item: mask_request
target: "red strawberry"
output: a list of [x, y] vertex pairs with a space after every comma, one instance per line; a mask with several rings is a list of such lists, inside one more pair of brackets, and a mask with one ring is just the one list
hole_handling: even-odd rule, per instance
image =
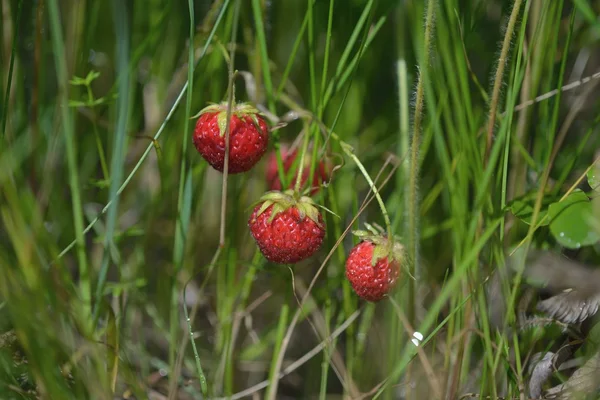
[[284, 192], [274, 191], [266, 193], [260, 200], [259, 204], [255, 207], [248, 223], [251, 232], [260, 250], [267, 260], [276, 263], [296, 263], [311, 256], [321, 247], [325, 234], [325, 228], [322, 216], [312, 199], [305, 196], [298, 199], [293, 190]]
[[[313, 176], [310, 194], [315, 195], [320, 189], [321, 184], [328, 182], [331, 169], [329, 163], [321, 160], [316, 167]], [[269, 156], [266, 175], [268, 184], [271, 190], [282, 190], [282, 185], [278, 173], [277, 156], [276, 152], [272, 152]], [[281, 150], [284, 172], [287, 176], [298, 154], [297, 150], [290, 152], [286, 146], [281, 146]], [[311, 162], [310, 154], [306, 154], [301, 180], [301, 187], [305, 186], [310, 172]], [[290, 180], [288, 188], [290, 189], [294, 187], [296, 180], [296, 173]]]
[[[234, 174], [248, 171], [261, 159], [267, 149], [269, 132], [267, 124], [257, 109], [247, 103], [233, 104], [230, 127], [229, 158], [229, 173]], [[194, 144], [197, 150], [213, 168], [222, 172], [224, 168], [225, 150], [225, 137], [227, 114], [227, 102], [219, 104], [213, 104], [203, 109], [198, 115], [200, 116], [196, 124], [193, 139]]]
[[367, 301], [376, 302], [382, 299], [396, 284], [400, 271], [400, 265], [403, 260], [403, 247], [398, 243], [393, 243], [391, 247], [387, 238], [380, 235], [372, 235], [366, 232], [359, 231], [354, 233], [363, 239], [363, 240], [351, 250], [346, 262], [346, 276], [357, 295]]

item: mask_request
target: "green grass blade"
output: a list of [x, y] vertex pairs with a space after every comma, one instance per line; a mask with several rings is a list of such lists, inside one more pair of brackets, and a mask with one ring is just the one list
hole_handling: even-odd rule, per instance
[[20, 0], [18, 4], [17, 13], [16, 23], [14, 28], [12, 45], [11, 46], [11, 54], [9, 64], [9, 68], [6, 87], [4, 99], [2, 106], [0, 117], [0, 121], [1, 133], [3, 140], [5, 136], [6, 125], [8, 117], [9, 105], [9, 98], [11, 90], [15, 57], [16, 46], [19, 29], [19, 25], [21, 20], [21, 16], [23, 0]]
[[[117, 191], [115, 195], [102, 209], [99, 215], [85, 227], [82, 233], [85, 234], [90, 231], [95, 223], [113, 206], [115, 202], [128, 185], [140, 168], [154, 147], [154, 142], [159, 139], [183, 98], [190, 84], [186, 81], [184, 85], [178, 94], [174, 102], [166, 116], [153, 138], [153, 143], [149, 144], [132, 170]], [[196, 66], [202, 60], [212, 40], [229, 4], [230, 0], [225, 0], [220, 12], [208, 36], [205, 44], [196, 62]], [[57, 258], [61, 258], [76, 245], [76, 239], [60, 252]]]
[[275, 104], [273, 94], [274, 94], [269, 60], [267, 47], [267, 44], [260, 0], [252, 0], [252, 8], [254, 19], [256, 26], [256, 31], [261, 60], [263, 76], [265, 88], [268, 107], [271, 112], [275, 112]]
[[71, 110], [68, 106], [68, 79], [62, 28], [57, 0], [50, 0], [47, 5], [50, 18], [50, 28], [57, 74], [57, 80], [60, 90], [58, 107], [60, 108], [65, 145], [67, 153], [67, 160], [69, 175], [69, 184], [72, 200], [72, 208], [77, 248], [77, 258], [79, 266], [81, 296], [85, 312], [91, 317], [91, 286], [87, 258], [84, 247], [83, 217], [78, 168], [77, 153], [74, 130], [74, 122]]
[[131, 85], [129, 76], [130, 44], [130, 29], [126, 3], [116, 0], [113, 3], [113, 14], [115, 22], [115, 31], [117, 40], [116, 49], [116, 70], [119, 75], [118, 88], [117, 113], [116, 131], [114, 137], [110, 171], [110, 177], [109, 198], [115, 198], [113, 205], [107, 212], [104, 243], [105, 248], [96, 288], [96, 300], [93, 317], [95, 322], [99, 316], [101, 300], [103, 294], [110, 261], [110, 248], [113, 242], [113, 237], [116, 229], [119, 200], [117, 193], [122, 183], [124, 164], [124, 160], [127, 144], [127, 130], [130, 116], [131, 96]]

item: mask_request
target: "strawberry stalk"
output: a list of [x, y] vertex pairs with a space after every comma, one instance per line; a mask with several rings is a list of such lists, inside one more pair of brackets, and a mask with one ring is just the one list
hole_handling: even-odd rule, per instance
[[368, 173], [358, 158], [354, 153], [353, 147], [343, 141], [333, 132], [331, 136], [338, 140], [341, 146], [343, 151], [354, 161], [361, 172], [369, 184], [375, 196], [380, 208], [383, 215], [384, 221], [386, 226], [387, 236], [389, 240], [387, 242], [388, 249], [390, 253], [393, 251], [394, 243], [393, 237], [392, 233], [391, 222], [384, 203], [376, 186], [370, 177]]
[[[302, 176], [304, 169], [304, 162], [306, 154], [308, 147], [310, 135], [305, 132], [301, 152], [300, 161], [298, 165], [295, 184], [294, 187], [294, 191], [299, 194], [301, 188]], [[308, 175], [311, 176], [313, 175]]]

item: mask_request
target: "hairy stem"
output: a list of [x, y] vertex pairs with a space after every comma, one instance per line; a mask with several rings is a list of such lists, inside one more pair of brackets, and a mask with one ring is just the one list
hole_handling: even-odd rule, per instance
[[491, 99], [488, 123], [487, 128], [487, 137], [485, 159], [487, 161], [491, 147], [493, 136], [497, 110], [499, 101], [503, 76], [511, 43], [511, 39], [515, 28], [517, 19], [521, 8], [522, 0], [515, 0], [505, 34], [500, 56], [498, 60], [498, 67], [496, 71], [493, 90]]
[[[417, 87], [412, 139], [411, 144], [409, 167], [409, 177], [408, 192], [406, 197], [407, 205], [407, 216], [408, 256], [411, 261], [410, 266], [410, 273], [419, 281], [421, 274], [419, 264], [419, 195], [418, 191], [419, 167], [419, 157], [421, 141], [421, 136], [425, 89], [424, 81], [427, 77], [427, 72], [430, 59], [430, 49], [434, 28], [434, 17], [436, 4], [436, 0], [429, 0], [427, 4], [423, 57], [420, 66], [420, 72]], [[414, 304], [409, 304], [408, 311], [409, 321], [414, 322]], [[412, 282], [409, 282], [410, 301], [414, 302], [414, 288]]]

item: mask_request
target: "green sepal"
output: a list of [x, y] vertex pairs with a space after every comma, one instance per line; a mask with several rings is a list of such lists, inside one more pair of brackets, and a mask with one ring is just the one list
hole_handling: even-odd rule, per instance
[[404, 248], [401, 243], [393, 239], [391, 245], [386, 237], [380, 236], [380, 239], [376, 241], [380, 243], [373, 242], [375, 245], [371, 262], [371, 265], [374, 266], [377, 264], [377, 261], [383, 258], [387, 258], [389, 263], [395, 261], [401, 264], [404, 258]]
[[404, 257], [404, 248], [398, 238], [392, 236], [391, 243], [388, 237], [381, 233], [378, 233], [372, 225], [365, 223], [365, 225], [370, 231], [360, 230], [356, 230], [351, 232], [362, 241], [366, 241], [375, 245], [371, 261], [371, 265], [374, 267], [377, 263], [377, 261], [383, 258], [387, 258], [389, 262], [396, 261], [402, 264]]
[[[213, 103], [212, 102], [207, 106], [201, 110], [195, 115], [190, 118], [191, 119], [195, 119], [206, 113], [212, 113], [221, 112], [223, 109], [221, 104]], [[227, 102], [226, 104], [225, 102], [225, 108], [226, 106]]]
[[286, 190], [285, 192], [277, 191], [270, 191], [263, 195], [255, 205], [262, 202], [261, 206], [258, 210], [256, 216], [258, 217], [272, 205], [273, 207], [269, 220], [270, 224], [278, 214], [292, 207], [296, 207], [298, 209], [301, 219], [307, 217], [320, 226], [319, 218], [320, 214], [316, 205], [311, 197], [303, 196], [298, 199], [295, 191], [291, 190]]
[[335, 216], [336, 217], [341, 219], [341, 217], [331, 210], [324, 206], [319, 204], [314, 203], [314, 207], [315, 206], [322, 209], [327, 212]]
[[227, 126], [227, 112], [225, 111], [221, 111], [217, 116], [217, 124], [218, 122], [220, 136], [222, 137], [225, 135]]
[[379, 244], [381, 245], [376, 245], [373, 250], [373, 253], [371, 261], [371, 266], [375, 266], [380, 259], [388, 258], [389, 252], [388, 246], [387, 245], [383, 245]]
[[[239, 117], [247, 115], [251, 117], [259, 130], [260, 128], [257, 115], [262, 115], [262, 113], [255, 107], [248, 103], [234, 103], [232, 106], [232, 115], [236, 115]], [[196, 114], [189, 119], [195, 119], [206, 113], [224, 113], [223, 119], [227, 120], [226, 119], [228, 104], [226, 101], [219, 103], [210, 103]], [[226, 125], [221, 123], [219, 120], [219, 127], [222, 135], [224, 135]]]

